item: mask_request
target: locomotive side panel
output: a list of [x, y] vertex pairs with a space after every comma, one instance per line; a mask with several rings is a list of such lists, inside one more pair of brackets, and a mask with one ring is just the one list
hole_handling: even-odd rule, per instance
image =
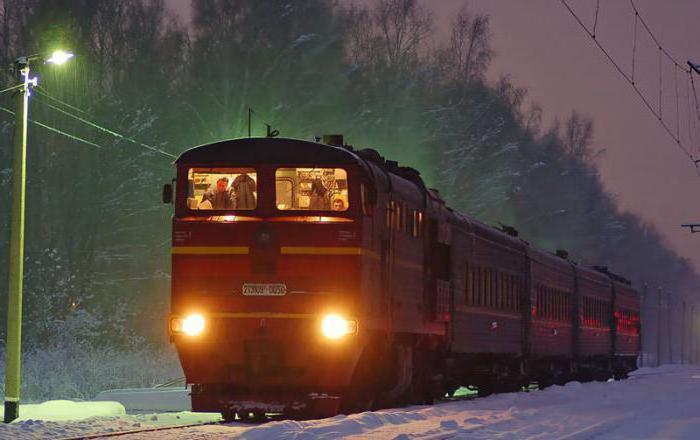
[[420, 211], [423, 204], [419, 188], [411, 182], [390, 174], [391, 180], [391, 191], [388, 195], [388, 199], [383, 206], [385, 210], [385, 220], [384, 224], [386, 253], [384, 261], [388, 271], [393, 331], [401, 333], [423, 333], [422, 325], [425, 313], [424, 306], [423, 242], [421, 236], [415, 233], [415, 217], [414, 213]]

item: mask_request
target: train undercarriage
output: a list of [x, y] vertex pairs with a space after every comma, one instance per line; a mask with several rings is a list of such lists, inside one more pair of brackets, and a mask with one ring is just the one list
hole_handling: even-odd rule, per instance
[[575, 360], [566, 356], [532, 358], [527, 360], [518, 355], [462, 354], [450, 353], [435, 340], [411, 335], [401, 335], [392, 341], [380, 340], [368, 345], [358, 360], [348, 386], [343, 389], [313, 391], [305, 387], [285, 386], [257, 386], [253, 378], [246, 387], [217, 384], [195, 384], [192, 390], [192, 409], [199, 411], [220, 411], [226, 421], [240, 420], [265, 421], [270, 414], [290, 419], [313, 419], [409, 405], [431, 404], [440, 399], [451, 398], [461, 386], [477, 392], [477, 396], [482, 397], [497, 393], [518, 392], [536, 387], [540, 389], [573, 381], [584, 382], [626, 378], [628, 373], [636, 368], [636, 355], [611, 357], [601, 356], [580, 357]]

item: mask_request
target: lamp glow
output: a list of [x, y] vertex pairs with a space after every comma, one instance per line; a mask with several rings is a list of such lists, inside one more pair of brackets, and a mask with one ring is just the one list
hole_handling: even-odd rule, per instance
[[203, 316], [198, 314], [193, 314], [183, 318], [173, 318], [171, 321], [171, 331], [174, 333], [183, 333], [189, 336], [196, 336], [202, 333], [205, 327], [205, 320]]
[[57, 50], [53, 52], [50, 58], [46, 59], [46, 63], [54, 64], [59, 65], [63, 64], [70, 59], [74, 57], [73, 53], [62, 50]]
[[336, 314], [329, 314], [324, 317], [321, 323], [321, 330], [324, 336], [329, 339], [339, 339], [346, 335], [354, 333], [357, 331], [357, 325], [356, 321], [348, 320]]

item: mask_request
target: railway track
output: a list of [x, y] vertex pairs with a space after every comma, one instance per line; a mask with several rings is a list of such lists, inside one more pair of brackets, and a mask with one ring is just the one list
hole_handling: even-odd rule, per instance
[[211, 422], [169, 426], [155, 427], [131, 430], [111, 432], [107, 431], [101, 433], [81, 435], [60, 438], [59, 440], [86, 440], [118, 437], [122, 436], [146, 433], [155, 432], [168, 431], [198, 427], [216, 425], [223, 425], [227, 422], [221, 421], [217, 422]]
[[[219, 421], [215, 422], [209, 422], [167, 426], [145, 428], [121, 431], [107, 431], [100, 433], [88, 434], [65, 437], [60, 438], [59, 440], [89, 440], [107, 438], [116, 438], [125, 436], [156, 432], [184, 430], [184, 429], [208, 426], [218, 426], [230, 423], [225, 421]], [[465, 394], [460, 393], [451, 397], [446, 396], [435, 401], [435, 405], [453, 402], [473, 400], [478, 398], [474, 392]], [[258, 421], [243, 420], [239, 422], [233, 422], [240, 427], [255, 427], [272, 421], [287, 420], [278, 416], [268, 416], [266, 420]], [[537, 389], [537, 385], [532, 385], [522, 392], [528, 392]], [[441, 434], [435, 438], [451, 438], [452, 434]], [[483, 429], [484, 426], [473, 429]]]

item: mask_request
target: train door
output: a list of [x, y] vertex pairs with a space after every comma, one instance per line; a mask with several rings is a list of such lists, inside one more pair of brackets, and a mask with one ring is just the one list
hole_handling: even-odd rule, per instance
[[396, 203], [391, 199], [386, 205], [384, 232], [381, 237], [380, 251], [381, 291], [380, 293], [381, 297], [382, 310], [391, 321], [393, 326], [393, 308], [391, 305], [393, 301], [392, 276], [393, 272], [394, 252], [394, 234], [395, 210]]
[[426, 279], [425, 301], [426, 319], [429, 321], [446, 322], [450, 320], [451, 314], [452, 293], [451, 276], [451, 257], [450, 253], [451, 233], [450, 225], [442, 220], [432, 217], [427, 220], [427, 234], [425, 234], [427, 252], [425, 252], [424, 263], [424, 272]]

